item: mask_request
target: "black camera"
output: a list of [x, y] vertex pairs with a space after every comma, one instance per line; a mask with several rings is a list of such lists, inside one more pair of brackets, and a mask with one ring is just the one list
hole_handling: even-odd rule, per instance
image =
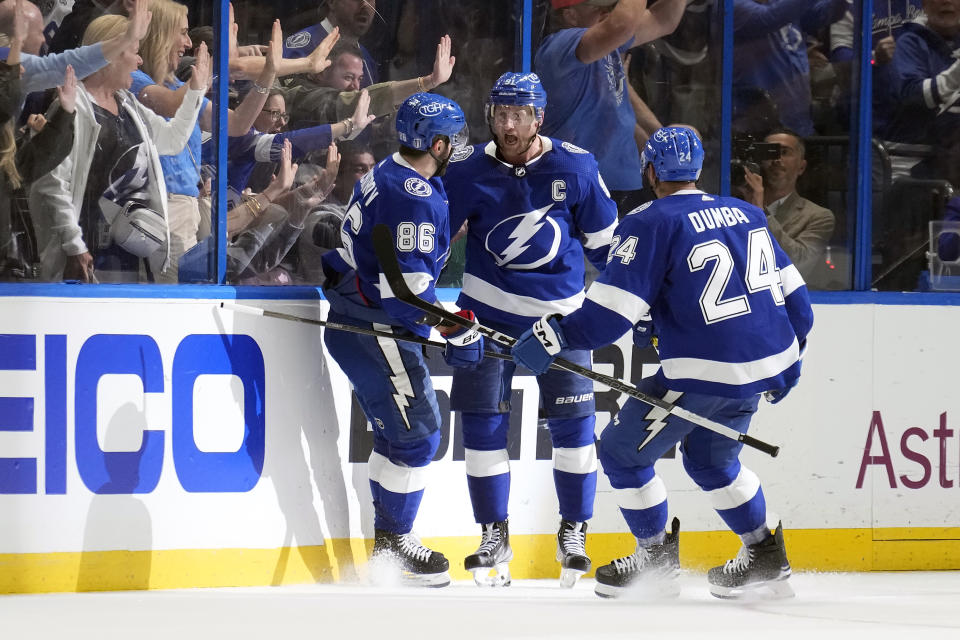
[[745, 168], [756, 174], [761, 174], [761, 166], [764, 161], [776, 160], [780, 158], [782, 154], [781, 144], [775, 143], [758, 142], [751, 135], [734, 136], [732, 147], [731, 172], [731, 186], [741, 186], [745, 184]]

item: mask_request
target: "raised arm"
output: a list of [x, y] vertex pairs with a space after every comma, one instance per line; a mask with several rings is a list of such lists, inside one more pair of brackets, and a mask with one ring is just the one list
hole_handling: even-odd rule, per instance
[[[451, 49], [451, 39], [449, 35], [444, 35], [437, 46], [433, 70], [430, 75], [416, 78], [410, 80], [390, 82], [392, 101], [390, 108], [400, 104], [407, 97], [419, 91], [430, 91], [448, 81], [451, 76], [455, 63], [455, 57], [450, 55]], [[375, 109], [373, 113], [380, 115]]]
[[148, 9], [148, 0], [134, 0], [134, 5], [129, 15], [128, 24], [125, 33], [105, 41], [102, 44], [103, 56], [110, 62], [117, 60], [122, 53], [135, 43], [139, 43], [146, 35], [151, 20], [152, 14]]
[[[309, 55], [305, 57], [292, 59], [280, 58], [276, 68], [276, 73], [278, 77], [302, 73], [319, 74], [331, 64], [327, 57], [334, 44], [340, 39], [339, 28], [334, 28]], [[265, 64], [265, 58], [256, 56], [232, 57], [230, 63], [230, 70], [231, 78], [235, 80], [255, 78], [262, 71]]]
[[638, 25], [634, 35], [634, 46], [649, 42], [670, 34], [676, 29], [682, 18], [686, 8], [687, 0], [660, 0], [645, 12]]
[[584, 64], [589, 64], [602, 58], [628, 42], [634, 37], [641, 20], [646, 12], [647, 0], [621, 0], [605, 19], [589, 27], [582, 36], [576, 50], [577, 59]]
[[279, 19], [273, 22], [271, 38], [261, 71], [254, 83], [253, 89], [249, 91], [242, 101], [229, 117], [228, 130], [228, 136], [239, 136], [249, 131], [265, 104], [276, 77], [276, 70], [282, 55], [283, 36]]

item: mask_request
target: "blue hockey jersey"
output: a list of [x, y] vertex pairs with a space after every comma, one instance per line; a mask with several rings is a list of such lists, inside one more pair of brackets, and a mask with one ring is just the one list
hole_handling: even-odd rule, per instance
[[495, 142], [463, 148], [454, 156], [444, 180], [450, 203], [451, 228], [455, 234], [466, 219], [468, 226], [465, 273], [458, 303], [461, 308], [473, 310], [482, 320], [526, 327], [546, 313], [567, 313], [579, 307], [584, 297], [584, 255], [602, 270], [617, 220], [616, 206], [610, 198], [593, 155], [569, 143], [542, 136], [543, 153], [527, 164], [514, 166], [497, 159]]
[[435, 283], [449, 253], [449, 218], [445, 190], [439, 178], [426, 180], [397, 153], [382, 161], [356, 184], [340, 230], [343, 247], [322, 256], [325, 266], [354, 279], [364, 305], [372, 309], [382, 309], [390, 319], [424, 337], [429, 335], [430, 327], [417, 323], [424, 313], [396, 299], [383, 275], [373, 248], [372, 231], [376, 224], [386, 224], [393, 232], [398, 260], [405, 279], [412, 292], [429, 302], [436, 302]]
[[660, 352], [661, 367], [657, 375], [666, 388], [742, 399], [761, 392], [790, 386], [800, 375], [800, 348], [812, 325], [813, 318], [805, 283], [797, 270], [769, 232], [763, 211], [739, 199], [709, 195], [697, 190], [688, 190], [645, 204], [626, 216], [616, 230], [606, 269], [588, 291], [582, 308], [560, 321], [571, 348], [592, 349], [616, 340], [648, 313], [652, 316]]

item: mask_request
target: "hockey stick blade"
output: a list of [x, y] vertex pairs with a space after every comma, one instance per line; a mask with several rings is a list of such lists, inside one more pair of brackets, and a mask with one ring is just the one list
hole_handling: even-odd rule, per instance
[[[447, 346], [443, 343], [429, 340], [416, 335], [402, 336], [387, 332], [340, 323], [313, 319], [300, 316], [267, 310], [256, 307], [226, 302], [220, 302], [218, 308], [235, 312], [309, 324], [324, 327], [331, 330], [361, 334], [414, 343], [443, 350]], [[507, 354], [485, 350], [484, 356], [504, 360], [510, 360], [511, 356]]]
[[[403, 276], [394, 249], [393, 234], [386, 225], [378, 224], [373, 228], [372, 237], [374, 249], [384, 275], [395, 297], [399, 300], [449, 324], [473, 329], [503, 346], [512, 347], [516, 339], [493, 329], [471, 322], [440, 306], [424, 300], [412, 292]], [[779, 447], [764, 442], [656, 397], [647, 394], [623, 381], [594, 371], [561, 358], [555, 358], [551, 365], [595, 381], [697, 425], [761, 451], [773, 457], [778, 455]]]

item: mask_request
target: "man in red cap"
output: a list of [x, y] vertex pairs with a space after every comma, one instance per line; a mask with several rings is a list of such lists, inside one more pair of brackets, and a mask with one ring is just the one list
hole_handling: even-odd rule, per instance
[[544, 134], [571, 142], [593, 153], [598, 162], [601, 175], [618, 207], [621, 216], [641, 203], [637, 196], [643, 185], [639, 153], [633, 134], [637, 120], [630, 99], [622, 57], [627, 50], [671, 33], [681, 20], [687, 0], [658, 0], [648, 9], [648, 0], [551, 0], [556, 17], [562, 28], [544, 39], [536, 55], [535, 68], [549, 97], [542, 129]]

